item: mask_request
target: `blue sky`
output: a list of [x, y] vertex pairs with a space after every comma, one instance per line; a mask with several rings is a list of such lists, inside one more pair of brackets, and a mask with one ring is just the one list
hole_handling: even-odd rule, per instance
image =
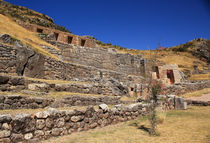
[[195, 38], [203, 38], [210, 39], [210, 2], [207, 0], [5, 0], [8, 2], [18, 5], [24, 6], [52, 17], [56, 23], [70, 29], [74, 34], [81, 35], [90, 35], [106, 43], [110, 43], [128, 48], [145, 50], [149, 48], [154, 49], [158, 47], [158, 42], [160, 42], [162, 47], [168, 47], [182, 44]]

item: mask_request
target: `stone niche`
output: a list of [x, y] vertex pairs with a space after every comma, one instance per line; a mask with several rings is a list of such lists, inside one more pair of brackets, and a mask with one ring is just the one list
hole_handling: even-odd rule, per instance
[[179, 70], [178, 71], [178, 66], [176, 65], [171, 64], [167, 64], [162, 66], [157, 66], [153, 67], [152, 78], [155, 79], [160, 79], [163, 83], [163, 84], [167, 85], [178, 84], [176, 83], [181, 83], [182, 79], [182, 77]]
[[19, 22], [19, 26], [20, 25], [30, 31], [44, 34], [54, 34], [55, 38], [56, 41], [59, 42], [67, 44], [72, 44], [76, 46], [88, 47], [95, 48], [96, 48], [96, 44], [94, 40], [92, 39], [91, 39], [84, 37], [72, 34], [73, 33], [64, 32], [54, 29], [36, 25], [32, 24], [28, 24], [21, 22]]

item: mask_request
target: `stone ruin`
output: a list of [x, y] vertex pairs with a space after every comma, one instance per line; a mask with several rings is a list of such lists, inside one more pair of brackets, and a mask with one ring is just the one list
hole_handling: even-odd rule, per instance
[[[160, 80], [166, 85], [165, 90], [165, 95], [159, 95], [159, 107], [164, 110], [177, 109], [187, 109], [184, 99], [176, 96], [190, 91], [202, 89], [210, 86], [210, 81], [204, 81], [197, 83], [183, 82], [183, 77], [176, 65], [166, 65], [156, 66], [153, 71], [149, 60], [144, 58], [140, 55], [122, 54], [111, 48], [101, 48], [96, 45], [93, 40], [83, 37], [38, 26], [21, 23], [22, 26], [34, 32], [45, 34], [44, 40], [58, 48], [58, 50], [51, 47], [41, 45], [40, 48], [48, 52], [58, 59], [42, 54], [34, 50], [29, 46], [22, 43], [9, 35], [5, 34], [0, 35], [0, 89], [1, 93], [11, 92], [28, 94], [34, 96], [24, 96], [16, 94], [0, 95], [0, 110], [17, 109], [40, 109], [49, 108], [48, 110], [32, 114], [18, 114], [13, 117], [10, 115], [0, 115], [0, 142], [33, 142], [50, 138], [48, 137], [70, 134], [77, 131], [83, 131], [116, 123], [133, 119], [147, 114], [150, 104], [145, 104], [140, 100], [131, 100], [133, 101], [122, 100], [122, 96], [139, 96], [147, 93], [147, 85], [145, 75], [152, 73], [154, 79]], [[51, 92], [68, 92], [74, 93], [61, 98], [51, 98], [44, 96]], [[76, 107], [87, 106], [85, 110], [70, 110], [61, 111], [53, 108], [66, 107]], [[115, 105], [111, 110], [107, 105]], [[98, 105], [99, 109], [93, 108]], [[60, 81], [58, 82], [49, 82], [51, 81]], [[33, 97], [37, 95], [40, 97]]]
[[93, 39], [88, 38], [83, 36], [74, 35], [74, 34], [68, 32], [64, 32], [54, 29], [32, 24], [27, 24], [23, 22], [18, 21], [18, 24], [30, 31], [35, 32], [41, 34], [54, 34], [55, 40], [62, 43], [75, 45], [76, 46], [90, 47], [95, 48], [96, 46], [96, 45]]
[[164, 85], [165, 83], [165, 85], [180, 84], [182, 82], [183, 78], [183, 75], [182, 77], [180, 70], [179, 72], [178, 67], [177, 65], [167, 64], [166, 65], [158, 66], [153, 67], [155, 68], [152, 74], [153, 79], [158, 79], [162, 81]]

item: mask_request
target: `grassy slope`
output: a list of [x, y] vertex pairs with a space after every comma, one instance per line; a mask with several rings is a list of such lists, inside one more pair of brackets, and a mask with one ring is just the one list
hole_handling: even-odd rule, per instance
[[[100, 47], [105, 48], [110, 48], [110, 47], [115, 49], [120, 53], [126, 54], [127, 53], [134, 55], [138, 55], [139, 54], [143, 56], [145, 58], [151, 59], [155, 59], [161, 62], [163, 62], [167, 64], [174, 64], [178, 65], [179, 69], [184, 72], [190, 75], [194, 68], [194, 63], [197, 63], [199, 70], [203, 70], [208, 69], [207, 63], [192, 55], [192, 51], [197, 49], [196, 48], [201, 44], [202, 44], [202, 41], [194, 40], [184, 44], [169, 48], [165, 48], [164, 50], [136, 50], [123, 48], [119, 46], [115, 46], [110, 44], [107, 44], [107, 45], [102, 42], [102, 44], [99, 44]], [[203, 74], [205, 75], [196, 75], [196, 77], [195, 78], [191, 78], [192, 80], [195, 79], [197, 80], [202, 79], [210, 79], [209, 75], [207, 74]], [[181, 48], [181, 52], [179, 51]]]
[[15, 21], [22, 21], [22, 22], [34, 24], [46, 27], [54, 28], [65, 32], [71, 32], [64, 27], [61, 26], [54, 23], [53, 20], [53, 19], [46, 15], [27, 8], [26, 7], [14, 5], [6, 2], [2, 0], [0, 0], [0, 14], [2, 14], [8, 17], [9, 17]]
[[85, 132], [75, 133], [67, 136], [55, 138], [42, 142], [45, 143], [58, 143], [56, 142], [65, 143], [108, 143], [112, 142], [119, 143], [210, 143], [210, 111], [209, 113], [210, 107], [191, 107], [187, 110], [176, 110], [170, 111], [166, 113], [166, 117], [163, 123], [158, 126], [158, 130], [161, 136], [154, 137], [150, 137], [147, 132], [140, 129], [138, 129], [141, 125], [148, 126], [148, 122], [145, 118], [140, 118], [136, 120], [109, 126]]
[[25, 44], [30, 45], [34, 50], [39, 52], [43, 54], [44, 55], [46, 55], [58, 60], [58, 57], [49, 53], [49, 52], [44, 49], [40, 47], [40, 45], [44, 45], [49, 46], [57, 50], [60, 50], [57, 47], [53, 46], [50, 44], [44, 41], [37, 36], [36, 37], [36, 33], [31, 32], [20, 26], [13, 21], [9, 18], [0, 14], [0, 34], [8, 34], [16, 39], [17, 39], [24, 43]]

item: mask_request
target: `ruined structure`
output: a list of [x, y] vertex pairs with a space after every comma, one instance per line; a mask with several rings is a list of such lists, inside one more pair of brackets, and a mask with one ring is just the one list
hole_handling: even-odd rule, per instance
[[152, 74], [153, 79], [158, 79], [162, 81], [163, 83], [163, 84], [167, 85], [178, 84], [182, 82], [183, 77], [182, 77], [177, 65], [167, 64], [165, 65], [159, 66], [155, 66], [153, 70], [154, 72]]
[[77, 46], [90, 47], [95, 48], [96, 46], [96, 45], [93, 39], [88, 38], [86, 37], [75, 35], [71, 33], [67, 32], [64, 32], [54, 29], [41, 26], [32, 24], [28, 24], [18, 21], [18, 24], [27, 29], [30, 31], [42, 34], [54, 34], [55, 38], [56, 41], [59, 42], [63, 43], [70, 44]]

